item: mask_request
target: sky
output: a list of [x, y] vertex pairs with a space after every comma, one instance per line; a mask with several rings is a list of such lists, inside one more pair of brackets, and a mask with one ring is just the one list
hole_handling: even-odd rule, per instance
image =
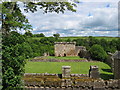
[[[77, 12], [73, 12], [67, 11], [63, 14], [61, 12], [60, 14], [52, 13], [43, 14], [43, 11], [39, 9], [38, 10], [37, 12], [33, 13], [29, 12], [29, 13], [24, 12], [23, 7], [23, 5], [20, 1], [19, 4], [23, 13], [28, 19], [33, 28], [33, 29], [31, 32], [35, 34], [42, 33], [44, 33], [46, 37], [47, 36], [53, 36], [53, 34], [58, 33], [63, 37], [70, 36], [110, 36], [114, 37], [118, 36], [118, 0], [106, 0], [106, 2], [102, 1], [104, 0], [99, 1], [99, 0], [95, 2], [95, 1], [93, 2], [89, 0], [89, 3], [88, 0], [81, 0], [79, 4], [77, 4], [77, 9], [76, 7]], [[24, 31], [20, 32], [23, 33], [24, 33]]]

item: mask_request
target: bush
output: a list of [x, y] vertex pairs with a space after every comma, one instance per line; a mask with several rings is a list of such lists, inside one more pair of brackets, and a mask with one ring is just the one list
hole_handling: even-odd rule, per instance
[[89, 51], [92, 59], [101, 61], [105, 61], [106, 60], [108, 56], [107, 53], [106, 53], [101, 45], [96, 45], [98, 44], [94, 45], [90, 48], [90, 50]]

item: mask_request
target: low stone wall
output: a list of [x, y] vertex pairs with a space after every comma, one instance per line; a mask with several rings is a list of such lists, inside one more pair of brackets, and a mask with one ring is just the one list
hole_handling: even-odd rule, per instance
[[55, 59], [33, 59], [29, 61], [38, 62], [88, 62], [88, 60], [87, 59], [83, 60], [67, 60]]
[[[44, 73], [26, 73], [25, 72], [24, 77], [28, 77], [41, 76], [54, 76], [59, 77], [60, 74], [56, 74]], [[71, 77], [89, 77], [89, 74], [70, 74]], [[62, 74], [61, 73], [61, 75], [62, 75]]]
[[40, 74], [34, 73], [30, 74], [26, 73], [24, 76], [25, 89], [26, 87], [29, 90], [47, 90], [45, 89], [50, 90], [68, 90], [66, 89], [71, 90], [119, 90], [120, 88], [120, 80], [112, 80], [114, 79], [109, 80], [95, 79], [88, 77], [88, 74], [70, 74], [71, 77], [67, 78], [61, 78], [60, 79], [59, 74], [50, 74], [46, 73]]

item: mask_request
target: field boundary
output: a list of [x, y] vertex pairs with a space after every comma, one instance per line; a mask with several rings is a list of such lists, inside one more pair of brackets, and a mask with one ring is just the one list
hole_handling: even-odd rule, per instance
[[34, 62], [88, 62], [88, 60], [86, 59], [80, 60], [82, 59], [78, 60], [73, 60], [69, 59], [71, 60], [61, 59], [33, 59], [29, 61]]

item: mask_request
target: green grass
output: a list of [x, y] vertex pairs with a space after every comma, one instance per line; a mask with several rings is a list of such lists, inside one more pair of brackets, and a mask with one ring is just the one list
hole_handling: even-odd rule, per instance
[[62, 57], [50, 56], [45, 57], [48, 59], [57, 59], [70, 60], [85, 60], [85, 58], [81, 58], [78, 56], [70, 56]]
[[[74, 39], [88, 39], [88, 37], [84, 37], [80, 36], [82, 37], [60, 37], [59, 39], [65, 40], [69, 39], [73, 40]], [[94, 37], [97, 39], [105, 39], [109, 41], [111, 41], [113, 39], [118, 39], [118, 37]], [[27, 39], [29, 40], [34, 39], [35, 40], [39, 40], [43, 38], [44, 37], [31, 37]]]
[[[64, 40], [71, 39], [71, 40], [76, 39], [88, 39], [88, 37], [60, 37], [60, 39]], [[113, 39], [118, 39], [118, 37], [94, 37], [97, 39], [105, 39], [109, 41], [111, 41]]]
[[90, 65], [97, 65], [99, 67], [100, 73], [107, 74], [111, 74], [113, 73], [107, 71], [111, 68], [108, 66], [108, 65], [102, 62], [27, 62], [26, 66], [25, 67], [25, 72], [28, 73], [47, 73], [45, 72], [50, 73], [61, 73], [61, 67], [63, 66], [67, 66], [65, 65], [70, 66], [71, 66], [71, 73], [87, 74], [88, 74]]

